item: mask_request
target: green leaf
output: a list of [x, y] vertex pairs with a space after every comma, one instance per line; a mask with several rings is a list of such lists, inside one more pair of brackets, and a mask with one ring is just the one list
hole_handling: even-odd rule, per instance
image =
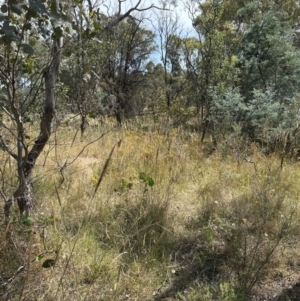
[[1, 89], [1, 90], [4, 94], [8, 95], [8, 91], [6, 87], [4, 85]]
[[70, 28], [69, 27], [65, 27], [64, 29], [66, 33], [70, 34]]
[[8, 10], [8, 6], [5, 4], [4, 3], [1, 7], [1, 11], [2, 13], [6, 13]]
[[43, 14], [48, 14], [48, 13], [44, 4], [37, 0], [33, 1], [34, 0], [29, 0], [30, 9], [31, 7], [36, 13]]
[[61, 27], [60, 26], [56, 26], [58, 27], [54, 28], [54, 37], [57, 38], [61, 38], [63, 35], [63, 31]]
[[22, 220], [22, 224], [25, 226], [29, 227], [33, 224], [33, 220], [32, 217], [28, 216], [26, 217]]
[[37, 42], [37, 40], [36, 39], [32, 37], [32, 38], [29, 39], [29, 43], [31, 46], [35, 46]]
[[39, 261], [45, 257], [43, 256], [45, 255], [41, 254], [36, 257], [36, 261]]
[[69, 21], [69, 17], [68, 16], [65, 12], [61, 12], [61, 16], [62, 20], [67, 21]]
[[97, 30], [101, 30], [102, 27], [101, 26], [96, 19], [94, 22], [93, 20], [93, 25], [96, 31]]
[[76, 31], [80, 30], [79, 29], [79, 28], [73, 20], [72, 25], [72, 29]]
[[8, 29], [3, 29], [4, 35], [8, 37], [13, 37], [14, 36], [14, 32], [12, 30]]
[[14, 33], [18, 31], [16, 27], [16, 26], [9, 25], [8, 22], [4, 22], [3, 27], [3, 32], [5, 37], [10, 41], [14, 40], [15, 41], [20, 41], [20, 37]]
[[146, 178], [147, 182], [146, 180], [147, 184], [151, 187], [154, 185], [154, 181], [151, 177], [147, 177], [147, 180]]
[[151, 187], [154, 185], [154, 181], [152, 177], [148, 176], [143, 172], [141, 172], [140, 171], [139, 176], [140, 179]]
[[25, 30], [31, 30], [32, 28], [32, 24], [30, 23], [26, 23], [24, 27]]
[[66, 57], [70, 57], [72, 55], [72, 51], [70, 50], [63, 50], [63, 55]]
[[97, 31], [93, 30], [91, 32], [90, 30], [89, 37], [92, 38], [93, 38], [97, 36], [98, 35]]
[[54, 13], [58, 11], [58, 8], [56, 4], [57, 4], [56, 1], [51, 1], [49, 7], [52, 13], [53, 12]]
[[144, 172], [140, 172], [139, 174], [139, 178], [145, 182], [146, 180], [145, 181], [146, 177], [146, 174]]
[[21, 44], [21, 48], [23, 51], [24, 52], [27, 54], [32, 55], [34, 53], [34, 49], [28, 44]]
[[213, 236], [213, 232], [209, 227], [206, 232], [206, 239], [208, 244], [210, 244], [212, 242]]
[[33, 229], [29, 229], [24, 232], [29, 236], [31, 235], [33, 231], [31, 230]]
[[23, 10], [28, 12], [29, 11], [29, 7], [25, 4], [24, 3], [21, 7]]
[[88, 115], [89, 118], [94, 119], [96, 118], [96, 115], [94, 111], [89, 111], [87, 115]]
[[22, 8], [20, 6], [16, 5], [12, 5], [11, 7], [11, 11], [16, 14], [19, 15], [21, 15], [23, 12]]
[[1, 13], [0, 14], [0, 22], [5, 21], [9, 20], [8, 19], [8, 16]]
[[61, 18], [60, 14], [56, 12], [50, 12], [49, 16], [53, 19], [58, 20]]
[[88, 37], [88, 34], [89, 30], [86, 30], [81, 33], [81, 38], [84, 39]]

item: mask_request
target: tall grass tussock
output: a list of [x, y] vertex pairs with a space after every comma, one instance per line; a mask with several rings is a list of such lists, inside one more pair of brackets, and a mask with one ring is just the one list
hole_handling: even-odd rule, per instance
[[[116, 128], [108, 121], [98, 128], [88, 128], [84, 136], [79, 135], [76, 128], [61, 128], [55, 133], [36, 166], [32, 186], [35, 200], [32, 216], [20, 220], [16, 209], [8, 226], [0, 216], [0, 300], [41, 300], [50, 301], [65, 300], [201, 300], [235, 301], [250, 300], [288, 300], [296, 292], [287, 289], [297, 285], [300, 262], [299, 239], [300, 221], [299, 217], [300, 163], [293, 161], [285, 161], [282, 169], [280, 156], [264, 156], [254, 144], [246, 145], [237, 140], [229, 146], [224, 143], [213, 152], [210, 140], [200, 144], [200, 134], [171, 128], [165, 131], [147, 121], [147, 129], [141, 124], [128, 124], [126, 128]], [[0, 150], [3, 188], [10, 194], [15, 186], [14, 172], [16, 168], [10, 158]]]

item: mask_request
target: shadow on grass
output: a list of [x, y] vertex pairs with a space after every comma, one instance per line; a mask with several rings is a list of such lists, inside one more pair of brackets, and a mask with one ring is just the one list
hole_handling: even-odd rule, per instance
[[[83, 217], [83, 231], [87, 231], [98, 242], [101, 249], [106, 250], [118, 250], [119, 254], [123, 254], [122, 259], [129, 263], [138, 260], [142, 261], [149, 257], [159, 260], [171, 252], [173, 245], [173, 233], [170, 224], [168, 210], [168, 202], [161, 200], [153, 200], [146, 197], [133, 200], [121, 202], [113, 206], [105, 206], [100, 210], [87, 218]], [[68, 225], [68, 228], [71, 233], [78, 231], [78, 222], [71, 221]]]
[[[225, 267], [227, 264], [227, 253], [220, 250], [209, 250], [203, 241], [200, 237], [190, 237], [177, 240], [176, 244], [177, 246], [171, 260], [177, 263], [177, 269], [173, 269], [173, 278], [170, 285], [160, 289], [160, 290], [153, 299], [156, 301], [163, 300], [170, 300], [166, 298], [175, 298], [179, 295], [188, 295], [190, 287], [193, 287], [195, 283], [209, 284], [218, 283]], [[219, 292], [215, 290], [215, 294], [219, 294]], [[196, 301], [201, 299], [192, 299]], [[230, 278], [228, 274], [228, 280]]]
[[[262, 280], [266, 278], [274, 266], [278, 248], [283, 242], [283, 238], [287, 238], [293, 230], [293, 212], [284, 212], [284, 194], [272, 194], [272, 190], [262, 185], [256, 187], [250, 193], [240, 196], [224, 206], [221, 200], [206, 200], [195, 218], [186, 227], [187, 231], [191, 233], [189, 238], [179, 238], [176, 242], [175, 262], [178, 268], [169, 286], [159, 291], [155, 296], [155, 300], [163, 300], [168, 297], [172, 300], [182, 300], [176, 298], [181, 295], [188, 300], [228, 300], [235, 301], [250, 300], [253, 288]], [[198, 286], [207, 288], [209, 297], [202, 297], [200, 292], [193, 292], [193, 297], [189, 297], [189, 291]], [[294, 293], [298, 296], [298, 286], [288, 294]], [[280, 257], [281, 262], [285, 260]]]
[[297, 283], [292, 286], [292, 287], [285, 290], [278, 296], [277, 296], [273, 299], [270, 301], [287, 301], [285, 300], [292, 301], [299, 301], [300, 299], [300, 282]]
[[[170, 216], [168, 201], [159, 200], [150, 193], [146, 185], [144, 190], [134, 198], [126, 198], [111, 206], [104, 206], [85, 221], [86, 230], [93, 236], [103, 250], [109, 249], [123, 256], [118, 257], [124, 273], [130, 269], [130, 265], [134, 263], [151, 268], [156, 264], [167, 266], [168, 278], [155, 293], [151, 300], [195, 300], [199, 301], [216, 300], [221, 301], [225, 300], [238, 301], [248, 300], [255, 285], [267, 277], [270, 270], [274, 268], [273, 261], [282, 240], [292, 236], [293, 230], [294, 211], [285, 204], [285, 193], [288, 187], [284, 187], [279, 191], [273, 188], [277, 183], [272, 177], [265, 178], [256, 181], [245, 193], [225, 203], [219, 194], [213, 194], [213, 189], [206, 193], [206, 198], [201, 200], [201, 207], [193, 219], [184, 225], [186, 236], [175, 234], [173, 227], [174, 216]], [[201, 295], [202, 287], [207, 292], [206, 296]], [[296, 289], [287, 294], [296, 293]]]

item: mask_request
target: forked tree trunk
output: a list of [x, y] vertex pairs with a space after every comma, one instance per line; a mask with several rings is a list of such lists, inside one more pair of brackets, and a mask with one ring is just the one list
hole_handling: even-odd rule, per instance
[[[30, 151], [25, 147], [22, 139], [24, 135], [22, 123], [19, 121], [20, 125], [18, 133], [18, 156], [17, 160], [18, 164], [18, 187], [14, 193], [12, 199], [6, 200], [4, 207], [5, 219], [9, 219], [11, 207], [13, 203], [13, 199], [17, 201], [21, 216], [24, 212], [28, 215], [32, 206], [31, 175], [37, 160], [51, 136], [52, 121], [55, 114], [55, 99], [54, 95], [55, 89], [55, 84], [61, 58], [61, 51], [63, 40], [64, 39], [60, 38], [53, 41], [54, 55], [51, 63], [48, 68], [46, 68], [43, 74], [45, 81], [45, 98], [43, 112], [40, 123], [40, 133]], [[53, 0], [53, 1], [58, 11], [58, 0]], [[57, 24], [53, 24], [54, 27]]]
[[[13, 199], [17, 200], [21, 215], [25, 212], [28, 213], [32, 205], [32, 195], [30, 187], [31, 183], [31, 174], [34, 167], [35, 167], [36, 161], [50, 138], [52, 121], [55, 113], [54, 88], [61, 58], [62, 38], [54, 40], [54, 55], [51, 63], [44, 73], [46, 93], [43, 114], [41, 118], [39, 135], [30, 151], [28, 151], [24, 136], [24, 128], [22, 122], [22, 116], [17, 112], [12, 101], [12, 110], [15, 110], [14, 117], [18, 127], [18, 146], [18, 155], [13, 154], [10, 150], [9, 153], [18, 161], [18, 170], [19, 184], [17, 189], [13, 195]], [[119, 1], [119, 11], [116, 18], [107, 26], [103, 30], [109, 29], [115, 26], [130, 15], [133, 11], [145, 11], [154, 8], [160, 9], [152, 4], [145, 8], [139, 8], [139, 7], [143, 0], [138, 0], [136, 5], [127, 10], [125, 13], [121, 14], [121, 1]], [[6, 218], [8, 221], [13, 200], [5, 200], [4, 210]], [[59, 10], [59, 0], [51, 0], [51, 11], [58, 14]], [[56, 22], [54, 18], [52, 25], [56, 28]], [[91, 2], [89, 1], [89, 6], [91, 6]], [[0, 142], [1, 140], [1, 133], [0, 135]]]

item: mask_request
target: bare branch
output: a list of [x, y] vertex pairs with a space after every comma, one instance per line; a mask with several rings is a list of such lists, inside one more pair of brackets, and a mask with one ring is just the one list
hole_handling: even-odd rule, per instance
[[3, 137], [1, 133], [0, 134], [0, 139], [1, 147], [10, 155], [15, 159], [18, 160], [18, 158], [17, 154], [14, 153], [10, 148]]
[[107, 26], [107, 28], [115, 26], [123, 20], [131, 15], [132, 12], [136, 11], [140, 12], [145, 11], [152, 9], [164, 10], [168, 10], [168, 9], [161, 7], [157, 7], [156, 5], [152, 4], [149, 6], [145, 8], [139, 8], [140, 3], [141, 5], [141, 0], [138, 1], [136, 5], [128, 10], [123, 14], [121, 14], [121, 3], [125, 1], [123, 0], [119, 0], [119, 10], [117, 14], [119, 16]]

